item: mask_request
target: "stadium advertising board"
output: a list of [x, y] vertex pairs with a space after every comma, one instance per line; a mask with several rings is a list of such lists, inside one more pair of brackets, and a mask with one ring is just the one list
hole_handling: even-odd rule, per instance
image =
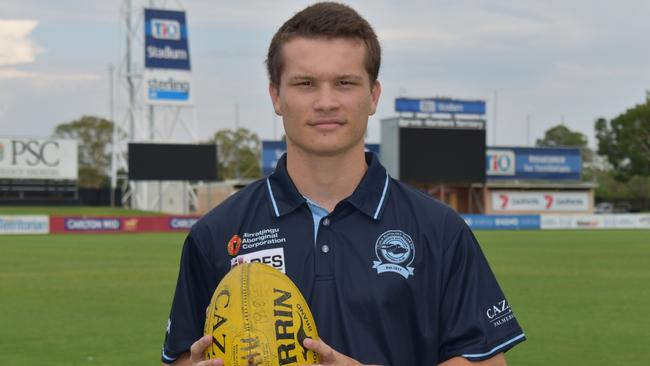
[[143, 72], [144, 87], [142, 89], [144, 93], [144, 99], [147, 104], [160, 105], [193, 106], [191, 84], [191, 73], [184, 71], [173, 71], [153, 69], [148, 69]]
[[[274, 170], [278, 161], [286, 151], [286, 143], [283, 141], [267, 141], [262, 141], [262, 172], [263, 176], [269, 176]], [[366, 151], [374, 152], [379, 157], [380, 151], [380, 144], [365, 144]]]
[[650, 214], [627, 214], [583, 215], [563, 215], [543, 214], [541, 217], [541, 229], [546, 230], [569, 229], [650, 229]]
[[79, 231], [83, 232], [90, 231], [120, 231], [122, 226], [119, 218], [98, 218], [76, 217], [69, 218], [65, 218], [64, 223], [65, 231]]
[[540, 229], [540, 215], [491, 215], [469, 214], [461, 215], [472, 230], [496, 230], [500, 229], [507, 230], [516, 230], [520, 229], [529, 230], [535, 230]]
[[528, 148], [506, 147], [489, 147], [486, 151], [486, 174], [489, 179], [541, 179], [564, 180], [580, 180], [581, 170], [581, 154], [579, 149], [575, 148]]
[[398, 150], [399, 168], [399, 178], [410, 183], [427, 183], [450, 182], [461, 183], [485, 182], [486, 176], [484, 161], [485, 151], [485, 129], [435, 128], [399, 128], [399, 146]]
[[475, 100], [477, 101], [458, 100], [442, 98], [397, 98], [395, 101], [395, 111], [398, 112], [433, 113], [456, 114], [463, 114], [484, 115], [486, 110], [485, 101]]
[[156, 9], [144, 9], [145, 43], [145, 68], [173, 69], [180, 70], [190, 70], [190, 57], [188, 43], [188, 37], [185, 12], [181, 11], [176, 11]]
[[540, 211], [545, 212], [562, 211], [585, 211], [589, 209], [589, 193], [584, 191], [572, 192], [554, 192], [532, 191], [521, 192], [515, 191], [493, 191], [491, 195], [492, 209], [495, 211]]
[[0, 138], [0, 179], [39, 179], [74, 180], [78, 179], [77, 141], [71, 140], [28, 138]]
[[217, 179], [217, 146], [213, 144], [176, 144], [128, 143], [128, 167], [130, 180], [165, 180], [188, 181], [213, 181]]
[[49, 221], [50, 231], [53, 233], [95, 233], [158, 232], [186, 232], [197, 222], [200, 216], [138, 216], [106, 217], [79, 217], [51, 216]]
[[48, 216], [44, 215], [2, 215], [0, 218], [0, 235], [5, 234], [45, 234], [49, 233], [49, 221]]

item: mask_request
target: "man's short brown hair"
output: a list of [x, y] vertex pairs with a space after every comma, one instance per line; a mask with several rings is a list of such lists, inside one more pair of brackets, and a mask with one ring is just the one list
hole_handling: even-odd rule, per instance
[[353, 9], [343, 4], [332, 2], [321, 2], [310, 6], [299, 12], [283, 24], [277, 31], [272, 40], [268, 51], [266, 63], [270, 81], [276, 88], [280, 86], [280, 77], [284, 64], [284, 60], [281, 52], [283, 45], [296, 37], [315, 38], [349, 38], [362, 40], [366, 47], [365, 68], [369, 75], [371, 86], [377, 80], [381, 59], [381, 49], [376, 35], [370, 24]]

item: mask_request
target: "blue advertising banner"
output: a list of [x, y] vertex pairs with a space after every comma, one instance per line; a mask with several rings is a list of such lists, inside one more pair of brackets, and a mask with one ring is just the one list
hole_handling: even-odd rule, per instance
[[535, 230], [540, 229], [541, 225], [540, 215], [492, 215], [470, 214], [461, 215], [468, 225], [473, 230], [496, 230], [500, 229], [505, 230], [517, 230], [521, 229], [528, 230]]
[[397, 98], [395, 101], [395, 112], [410, 112], [433, 113], [460, 114], [465, 114], [484, 115], [486, 110], [485, 101], [471, 101], [436, 98], [417, 99], [413, 98]]
[[[274, 170], [276, 166], [278, 161], [286, 151], [286, 143], [282, 141], [270, 141], [262, 141], [262, 172], [263, 176], [267, 176], [271, 174]], [[365, 144], [366, 151], [374, 152], [379, 157], [380, 149], [380, 144]]]
[[178, 70], [190, 70], [190, 62], [186, 21], [185, 12], [155, 9], [144, 9], [145, 21], [145, 68], [175, 69]]
[[533, 148], [511, 147], [488, 147], [486, 151], [486, 175], [489, 180], [494, 179], [538, 179], [561, 180], [581, 180], [581, 153], [579, 148]]

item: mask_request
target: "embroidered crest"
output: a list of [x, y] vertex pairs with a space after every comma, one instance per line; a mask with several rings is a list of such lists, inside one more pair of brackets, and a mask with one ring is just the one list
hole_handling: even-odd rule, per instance
[[394, 272], [399, 274], [406, 278], [414, 274], [414, 268], [410, 267], [415, 257], [415, 247], [413, 241], [409, 235], [400, 230], [389, 230], [380, 235], [375, 244], [375, 250], [378, 261], [373, 261], [373, 268], [376, 269], [378, 274], [386, 272]]

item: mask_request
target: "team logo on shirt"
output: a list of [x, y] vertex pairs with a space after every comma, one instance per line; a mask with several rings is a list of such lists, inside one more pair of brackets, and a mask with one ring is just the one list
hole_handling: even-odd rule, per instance
[[238, 253], [241, 247], [242, 243], [242, 239], [237, 235], [233, 235], [233, 236], [229, 241], [227, 245], [227, 249], [228, 253], [232, 256], [236, 256]]
[[414, 274], [414, 268], [410, 267], [415, 257], [415, 247], [413, 241], [409, 235], [400, 230], [389, 230], [380, 235], [375, 244], [375, 250], [378, 261], [373, 261], [373, 268], [376, 269], [378, 274], [386, 272], [394, 272], [399, 274], [406, 278]]
[[510, 306], [507, 301], [508, 300], [503, 299], [497, 303], [491, 305], [486, 311], [486, 316], [489, 321], [494, 327], [498, 327], [514, 318], [514, 315]]

